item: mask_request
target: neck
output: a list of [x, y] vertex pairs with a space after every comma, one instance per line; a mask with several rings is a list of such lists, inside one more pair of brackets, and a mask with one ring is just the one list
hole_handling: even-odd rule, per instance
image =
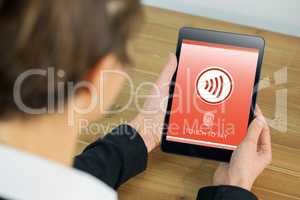
[[65, 165], [70, 165], [72, 164], [77, 134], [76, 129], [68, 126], [67, 120], [66, 116], [62, 115], [46, 115], [44, 116], [37, 117], [26, 121], [19, 119], [4, 122], [0, 122], [0, 142], [18, 149], [26, 151], [30, 153], [50, 159], [58, 162]]

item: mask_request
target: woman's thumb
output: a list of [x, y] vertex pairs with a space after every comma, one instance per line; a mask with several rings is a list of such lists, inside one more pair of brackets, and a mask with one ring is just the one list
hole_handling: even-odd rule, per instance
[[177, 65], [177, 59], [175, 55], [170, 53], [168, 62], [161, 73], [158, 83], [158, 85], [169, 85], [169, 84], [174, 73], [176, 69]]

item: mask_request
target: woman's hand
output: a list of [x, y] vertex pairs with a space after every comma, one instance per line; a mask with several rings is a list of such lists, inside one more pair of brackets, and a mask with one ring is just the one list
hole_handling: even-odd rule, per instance
[[214, 178], [214, 185], [231, 185], [241, 187], [250, 191], [255, 180], [259, 175], [267, 166], [271, 162], [272, 156], [270, 131], [268, 126], [262, 113], [258, 106], [257, 107], [256, 117], [251, 124], [248, 129], [248, 133], [244, 140], [233, 154], [231, 160], [229, 164], [221, 163], [215, 173]]
[[162, 129], [164, 124], [164, 119], [167, 107], [169, 92], [169, 88], [171, 80], [177, 66], [177, 59], [174, 54], [170, 54], [168, 63], [167, 63], [158, 80], [154, 86], [149, 97], [145, 101], [143, 108], [138, 115], [130, 124], [134, 128], [137, 130], [143, 139], [149, 153], [151, 151], [160, 144], [161, 140]]

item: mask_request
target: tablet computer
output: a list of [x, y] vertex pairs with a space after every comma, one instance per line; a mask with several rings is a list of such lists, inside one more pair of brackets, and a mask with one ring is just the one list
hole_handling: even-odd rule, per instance
[[204, 158], [222, 161], [229, 161], [232, 153], [242, 141], [247, 133], [248, 126], [254, 116], [258, 85], [263, 57], [265, 44], [264, 39], [260, 37], [238, 34], [191, 28], [182, 28], [180, 31], [176, 55], [178, 60], [178, 65], [172, 80], [164, 127], [163, 131], [161, 148], [165, 152]]

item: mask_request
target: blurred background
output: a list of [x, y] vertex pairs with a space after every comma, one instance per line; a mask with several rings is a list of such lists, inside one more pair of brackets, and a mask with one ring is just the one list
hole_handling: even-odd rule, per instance
[[177, 11], [199, 16], [231, 22], [243, 25], [251, 26], [264, 29], [296, 36], [300, 36], [300, 17], [299, 13], [300, 5], [300, 0], [288, 0], [284, 1], [280, 0], [242, 0], [244, 1], [236, 0], [228, 0], [224, 1], [216, 0], [203, 1], [195, 0], [172, 0], [170, 4], [170, 0], [143, 0], [144, 4]]

